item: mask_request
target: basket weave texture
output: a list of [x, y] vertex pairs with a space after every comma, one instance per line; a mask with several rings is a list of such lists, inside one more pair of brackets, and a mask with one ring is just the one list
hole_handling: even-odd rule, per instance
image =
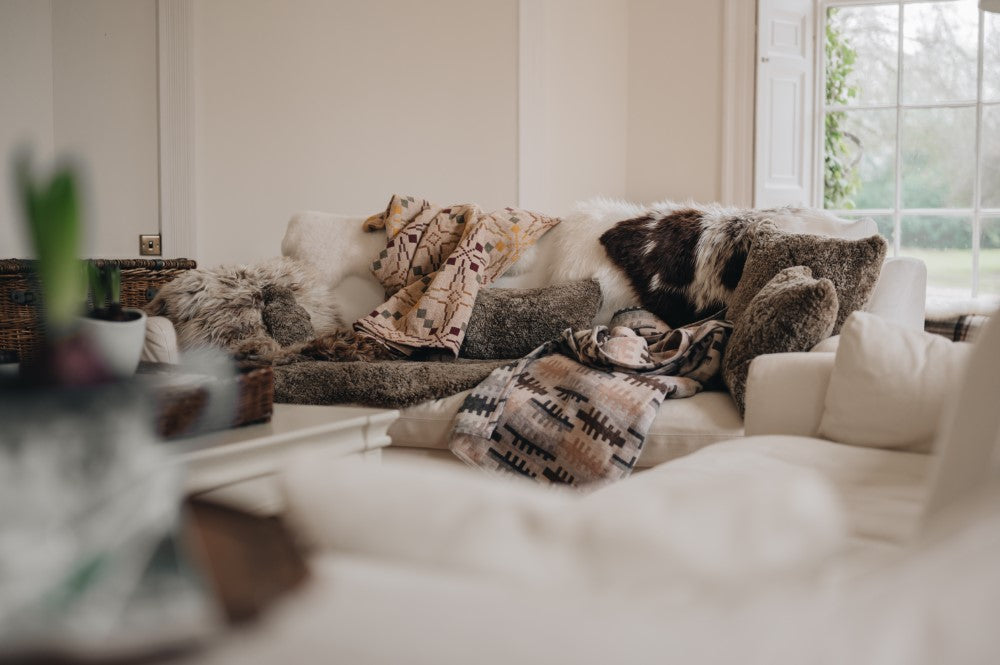
[[[34, 261], [22, 259], [0, 259], [0, 350], [15, 351], [22, 361], [30, 361], [36, 357], [41, 343], [41, 292], [34, 274]], [[119, 266], [122, 272], [121, 303], [124, 307], [142, 308], [153, 298], [160, 287], [189, 269], [197, 268], [194, 260], [182, 259], [98, 259], [93, 261], [98, 267], [109, 266]]]

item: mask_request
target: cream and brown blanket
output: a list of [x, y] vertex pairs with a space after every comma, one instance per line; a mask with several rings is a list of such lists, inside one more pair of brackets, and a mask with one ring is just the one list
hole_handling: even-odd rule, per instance
[[365, 220], [365, 230], [372, 231], [385, 228], [387, 236], [387, 246], [372, 264], [372, 271], [385, 288], [388, 300], [354, 325], [358, 332], [372, 336], [407, 356], [419, 349], [446, 351], [457, 357], [479, 289], [500, 277], [538, 238], [561, 220], [514, 208], [484, 213], [475, 205], [466, 204], [442, 208], [420, 198], [394, 195], [385, 211]]
[[449, 449], [472, 466], [520, 475], [540, 482], [579, 485], [622, 478], [630, 474], [643, 448], [644, 439], [663, 400], [693, 396], [719, 372], [723, 351], [732, 328], [729, 322], [711, 320], [672, 330], [648, 311], [630, 310], [615, 315], [610, 329], [603, 326], [575, 332], [568, 329], [560, 338], [540, 347], [526, 357], [493, 371], [465, 400], [457, 416]]

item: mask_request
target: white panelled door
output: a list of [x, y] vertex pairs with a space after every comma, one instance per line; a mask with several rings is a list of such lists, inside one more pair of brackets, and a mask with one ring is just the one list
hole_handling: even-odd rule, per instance
[[814, 155], [815, 5], [814, 0], [758, 0], [758, 27], [755, 152], [754, 206], [769, 207], [789, 204], [814, 206]]

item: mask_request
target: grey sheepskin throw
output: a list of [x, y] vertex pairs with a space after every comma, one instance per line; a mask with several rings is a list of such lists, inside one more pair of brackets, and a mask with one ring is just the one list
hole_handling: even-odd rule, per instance
[[[768, 222], [775, 210], [756, 209], [738, 210], [705, 206], [665, 210], [651, 210], [638, 217], [619, 222], [600, 236], [600, 241], [609, 257], [626, 275], [644, 307], [674, 328], [703, 319], [725, 307], [740, 281], [753, 237], [758, 229]], [[784, 215], [795, 211], [783, 208]]]
[[834, 285], [830, 279], [814, 279], [809, 267], [797, 266], [782, 270], [761, 288], [751, 301], [741, 317], [734, 324], [733, 331], [723, 356], [722, 376], [742, 415], [745, 411], [745, 391], [750, 361], [762, 354], [807, 351], [831, 334], [837, 317], [838, 299]]
[[[339, 308], [324, 280], [311, 267], [292, 259], [282, 258], [246, 265], [190, 270], [163, 286], [146, 308], [147, 314], [169, 318], [176, 329], [179, 347], [183, 350], [201, 347], [216, 347], [248, 355], [266, 355], [277, 351], [284, 345], [272, 336], [263, 317], [270, 301], [275, 307], [270, 312], [274, 316], [281, 307], [279, 300], [283, 300], [286, 310], [298, 317], [293, 330], [278, 326], [273, 316], [269, 327], [284, 339], [300, 338], [306, 330], [302, 314], [307, 314], [314, 334], [321, 336], [344, 326]], [[290, 306], [288, 295], [302, 311]]]
[[865, 307], [878, 280], [888, 247], [886, 240], [878, 235], [853, 240], [841, 238], [783, 232], [770, 224], [759, 229], [752, 243], [740, 281], [729, 303], [727, 318], [736, 323], [762, 287], [783, 269], [796, 266], [808, 266], [813, 277], [829, 279], [836, 290], [839, 307], [834, 328], [831, 334], [837, 334], [844, 322], [851, 313]]
[[309, 313], [300, 305], [296, 302], [294, 293], [289, 288], [276, 285], [271, 285], [263, 289], [264, 305], [262, 311], [262, 319], [269, 336], [281, 346], [286, 347], [296, 343], [305, 342], [316, 336]]
[[496, 288], [482, 289], [477, 296], [460, 353], [460, 357], [483, 359], [522, 358], [542, 344], [558, 337], [569, 327], [575, 330], [591, 328], [595, 317], [602, 304], [601, 288], [595, 279], [572, 281], [541, 288], [519, 289]]
[[274, 402], [318, 405], [355, 404], [387, 408], [400, 408], [432, 399], [444, 397], [475, 387], [495, 369], [509, 361], [471, 361], [459, 359], [441, 362], [387, 361], [373, 361], [336, 362], [310, 361], [274, 367]]

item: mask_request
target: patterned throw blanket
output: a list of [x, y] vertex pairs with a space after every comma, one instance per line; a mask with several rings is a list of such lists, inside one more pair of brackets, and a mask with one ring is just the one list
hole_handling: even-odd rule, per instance
[[374, 337], [407, 356], [419, 349], [443, 350], [457, 357], [479, 289], [500, 277], [538, 238], [561, 220], [511, 208], [485, 214], [476, 205], [462, 205], [440, 208], [421, 198], [392, 196], [386, 211], [365, 220], [365, 231], [386, 228], [387, 245], [372, 265], [372, 271], [385, 288], [388, 300], [354, 325], [357, 331]]
[[625, 478], [632, 470], [642, 449], [645, 437], [663, 399], [691, 397], [719, 372], [723, 350], [732, 328], [728, 322], [711, 320], [672, 330], [666, 324], [645, 310], [627, 310], [616, 315], [609, 328], [603, 326], [576, 332], [567, 330], [562, 337], [540, 347], [526, 357], [496, 370], [466, 398], [457, 416], [449, 449], [470, 465], [517, 474], [543, 482], [577, 485]]

